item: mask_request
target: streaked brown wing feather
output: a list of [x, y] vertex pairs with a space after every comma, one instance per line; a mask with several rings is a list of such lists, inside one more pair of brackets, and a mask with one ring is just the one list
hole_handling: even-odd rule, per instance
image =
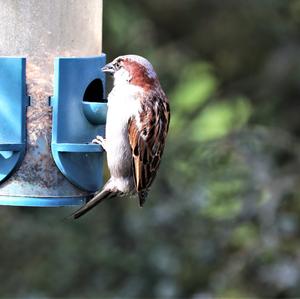
[[[167, 135], [170, 117], [169, 106], [167, 102], [164, 98], [155, 97], [147, 100], [142, 104], [142, 108], [139, 114], [139, 121], [134, 117], [130, 118], [128, 124], [129, 141], [132, 149], [133, 167], [134, 178], [137, 191], [140, 197], [140, 201], [144, 202], [147, 192], [153, 181], [160, 163], [160, 161], [164, 148], [165, 140]], [[140, 126], [137, 125], [139, 122]]]

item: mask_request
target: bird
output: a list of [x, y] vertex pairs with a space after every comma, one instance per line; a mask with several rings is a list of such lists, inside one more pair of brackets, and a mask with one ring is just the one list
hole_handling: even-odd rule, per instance
[[136, 55], [124, 55], [116, 58], [102, 68], [102, 72], [113, 75], [113, 87], [108, 96], [108, 106], [105, 136], [97, 136], [92, 142], [100, 145], [106, 151], [108, 168], [110, 172], [110, 178], [101, 190], [96, 192], [91, 200], [90, 200], [72, 215], [76, 219], [80, 217], [104, 200], [117, 197], [137, 195], [141, 208], [144, 204], [150, 187], [158, 170], [164, 149], [170, 122], [170, 110], [169, 101], [161, 86], [157, 75], [152, 65], [146, 58]]

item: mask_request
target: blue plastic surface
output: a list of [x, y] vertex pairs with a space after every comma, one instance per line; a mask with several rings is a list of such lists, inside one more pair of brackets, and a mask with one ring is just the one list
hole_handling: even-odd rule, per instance
[[25, 70], [25, 58], [11, 57], [0, 57], [0, 182], [2, 182], [8, 178], [17, 168], [21, 163], [24, 157], [26, 148], [26, 108], [29, 103], [28, 97], [26, 95]]
[[1, 205], [14, 206], [18, 206], [39, 207], [54, 207], [71, 206], [82, 205], [86, 202], [86, 198], [84, 197], [68, 197], [64, 198], [62, 197], [58, 198], [52, 197], [33, 197], [21, 196], [23, 197], [15, 196], [1, 196], [1, 202], [0, 200]]
[[[88, 120], [83, 111], [83, 100], [85, 92], [90, 83], [99, 78], [103, 84], [103, 92], [105, 84], [105, 76], [101, 71], [101, 67], [105, 65], [105, 54], [98, 57], [72, 58], [57, 58], [55, 62], [55, 71], [54, 94], [51, 100], [51, 104], [53, 108], [52, 135], [52, 154], [56, 164], [62, 173], [75, 185], [83, 190], [93, 192], [101, 188], [103, 181], [103, 154], [100, 145], [90, 144], [96, 135], [104, 135], [104, 125], [95, 125]], [[104, 94], [100, 96], [103, 98]]]
[[106, 122], [107, 108], [107, 103], [87, 102], [82, 102], [83, 107], [83, 111], [85, 116], [92, 124], [99, 125], [107, 123]]
[[65, 152], [84, 153], [99, 153], [103, 151], [102, 147], [96, 144], [85, 144], [65, 143], [61, 143], [57, 144], [53, 143], [52, 145], [52, 149], [59, 152]]

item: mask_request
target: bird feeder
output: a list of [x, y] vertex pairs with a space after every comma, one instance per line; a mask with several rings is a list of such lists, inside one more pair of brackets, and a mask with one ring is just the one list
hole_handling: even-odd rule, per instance
[[0, 177], [0, 205], [37, 206], [61, 206], [83, 204], [90, 195], [101, 187], [103, 182], [103, 152], [101, 146], [90, 143], [95, 136], [104, 134], [107, 107], [104, 97], [105, 78], [100, 68], [105, 64], [105, 56], [102, 52], [102, 1], [98, 0], [83, 1], [79, 0], [0, 0]]

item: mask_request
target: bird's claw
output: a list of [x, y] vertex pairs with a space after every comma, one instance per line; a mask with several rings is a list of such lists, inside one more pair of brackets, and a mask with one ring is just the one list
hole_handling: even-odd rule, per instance
[[97, 135], [95, 139], [92, 140], [92, 143], [96, 144], [100, 144], [100, 146], [102, 142], [103, 144], [104, 138], [101, 136]]
[[101, 145], [104, 150], [105, 148], [106, 140], [101, 136], [97, 135], [95, 139], [92, 140], [93, 145], [94, 144], [98, 144]]

